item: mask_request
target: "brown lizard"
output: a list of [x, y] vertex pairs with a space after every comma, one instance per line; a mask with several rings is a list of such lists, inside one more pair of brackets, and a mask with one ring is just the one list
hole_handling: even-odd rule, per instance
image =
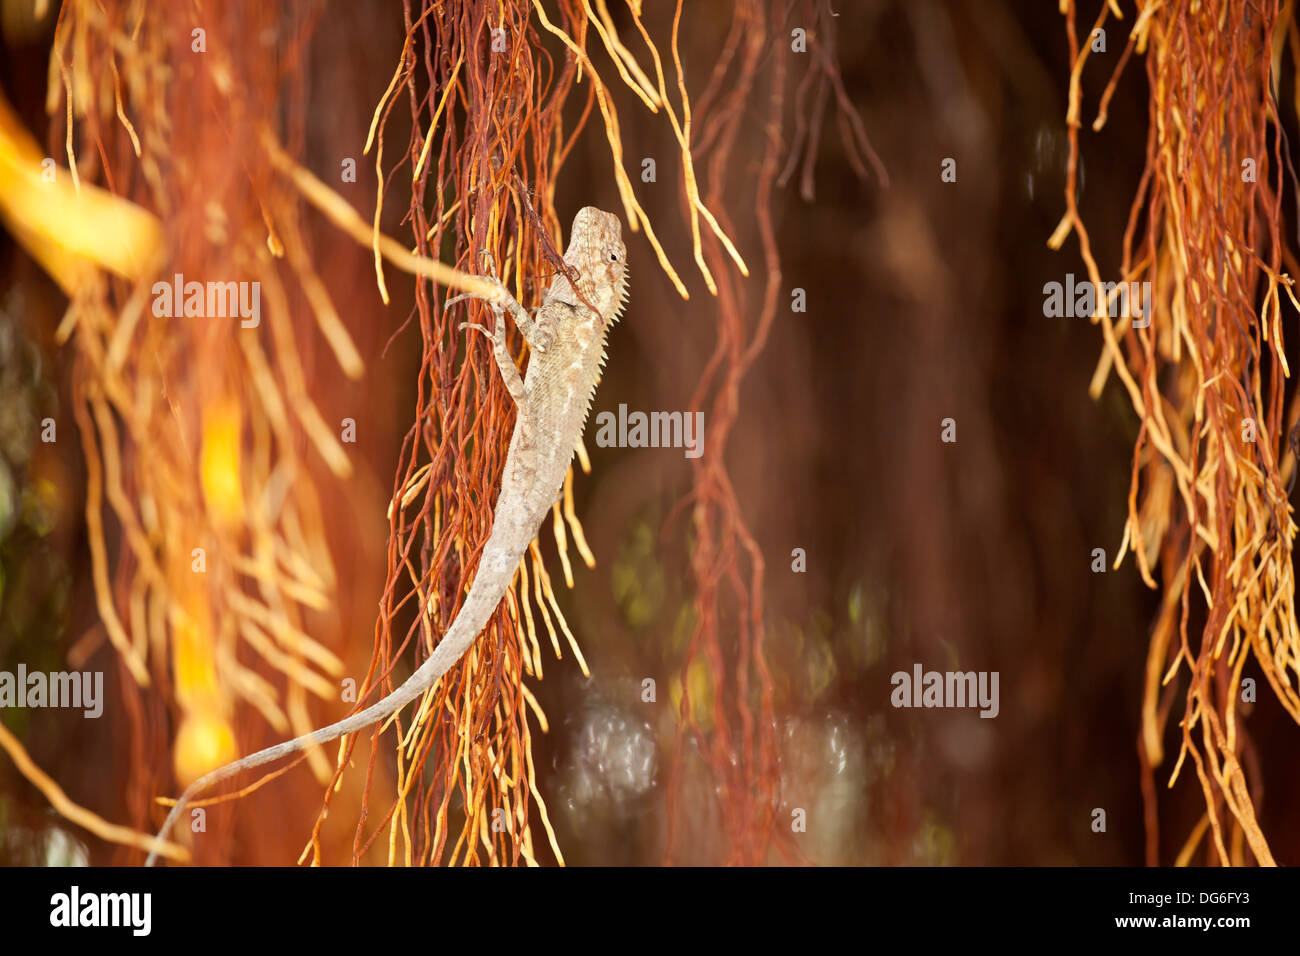
[[[465, 654], [499, 606], [529, 545], [555, 502], [584, 428], [605, 357], [606, 336], [625, 305], [627, 290], [626, 252], [618, 216], [587, 206], [575, 215], [564, 260], [567, 270], [556, 275], [535, 316], [530, 316], [495, 276], [488, 279], [498, 288], [495, 297], [471, 293], [448, 299], [447, 306], [466, 298], [481, 298], [497, 312], [494, 332], [470, 322], [460, 326], [480, 330], [493, 339], [495, 361], [518, 410], [491, 529], [468, 595], [446, 633], [425, 662], [392, 693], [361, 712], [313, 732], [251, 754], [208, 773], [188, 786], [170, 811], [157, 837], [161, 843], [190, 800], [210, 787], [241, 772], [362, 729], [385, 718], [432, 687]], [[503, 308], [510, 312], [532, 352], [526, 374], [522, 378], [506, 346]], [[156, 862], [156, 849], [147, 859], [146, 867]], [[576, 290], [566, 272], [576, 275]]]

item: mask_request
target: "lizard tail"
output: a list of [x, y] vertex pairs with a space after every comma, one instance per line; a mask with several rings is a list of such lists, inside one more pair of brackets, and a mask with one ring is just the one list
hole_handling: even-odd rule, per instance
[[[304, 735], [261, 750], [218, 768], [197, 779], [186, 788], [173, 806], [156, 837], [156, 844], [164, 840], [189, 801], [212, 786], [246, 770], [255, 768], [315, 745], [322, 744], [362, 729], [387, 717], [426, 691], [462, 657], [485, 626], [501, 600], [527, 547], [495, 547], [498, 529], [494, 527], [469, 593], [454, 621], [429, 657], [405, 682], [384, 698], [356, 714]], [[158, 853], [156, 845], [146, 860], [145, 867], [154, 866]]]

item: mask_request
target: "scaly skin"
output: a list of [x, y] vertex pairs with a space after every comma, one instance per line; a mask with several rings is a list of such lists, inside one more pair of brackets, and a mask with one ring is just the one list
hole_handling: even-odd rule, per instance
[[[362, 729], [384, 719], [432, 687], [468, 650], [502, 601], [527, 550], [559, 494], [586, 421], [604, 360], [607, 333], [623, 309], [627, 292], [626, 253], [617, 216], [587, 206], [576, 214], [564, 260], [577, 274], [577, 291], [563, 272], [555, 277], [534, 320], [499, 282], [496, 299], [476, 295], [456, 296], [447, 305], [464, 298], [485, 298], [496, 311], [495, 332], [474, 325], [493, 339], [495, 358], [518, 412], [495, 508], [493, 526], [469, 592], [456, 618], [426, 661], [393, 693], [361, 712], [313, 732], [257, 752], [212, 771], [192, 783], [172, 808], [157, 837], [163, 840], [190, 800], [210, 787], [237, 774]], [[529, 344], [531, 355], [526, 376], [522, 379], [506, 348], [503, 309], [509, 310]], [[155, 863], [157, 851], [149, 855], [146, 866]]]

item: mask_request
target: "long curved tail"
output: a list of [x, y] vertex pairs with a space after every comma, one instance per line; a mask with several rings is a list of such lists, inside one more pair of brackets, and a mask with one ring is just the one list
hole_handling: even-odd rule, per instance
[[[157, 835], [157, 842], [164, 840], [190, 800], [210, 787], [235, 775], [300, 751], [309, 746], [326, 743], [346, 734], [353, 733], [387, 717], [426, 691], [464, 655], [482, 630], [502, 599], [527, 546], [502, 546], [495, 526], [485, 549], [468, 596], [446, 634], [427, 659], [405, 682], [384, 698], [356, 714], [307, 734], [261, 750], [218, 768], [197, 779], [186, 788], [169, 813]], [[145, 866], [152, 866], [159, 855], [156, 848], [149, 854]]]

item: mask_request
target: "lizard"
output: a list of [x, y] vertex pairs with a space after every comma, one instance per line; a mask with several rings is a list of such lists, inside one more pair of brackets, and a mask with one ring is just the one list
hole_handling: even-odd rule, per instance
[[[445, 308], [463, 299], [484, 299], [496, 314], [494, 331], [473, 323], [461, 323], [460, 329], [480, 330], [492, 340], [495, 361], [517, 411], [489, 535], [468, 593], [458, 613], [427, 659], [396, 690], [364, 710], [320, 729], [261, 750], [213, 770], [192, 782], [175, 802], [156, 838], [161, 844], [189, 801], [210, 787], [237, 774], [362, 729], [384, 719], [431, 688], [467, 652], [504, 599], [520, 563], [558, 497], [587, 420], [606, 355], [606, 337], [627, 301], [627, 257], [618, 216], [587, 206], [576, 213], [563, 259], [566, 267], [555, 276], [538, 309], [531, 316], [494, 274], [484, 278], [496, 288], [496, 296], [473, 292], [448, 298]], [[522, 377], [506, 346], [504, 312], [508, 310], [531, 350], [526, 374]], [[152, 866], [158, 854], [154, 848], [145, 863]]]

